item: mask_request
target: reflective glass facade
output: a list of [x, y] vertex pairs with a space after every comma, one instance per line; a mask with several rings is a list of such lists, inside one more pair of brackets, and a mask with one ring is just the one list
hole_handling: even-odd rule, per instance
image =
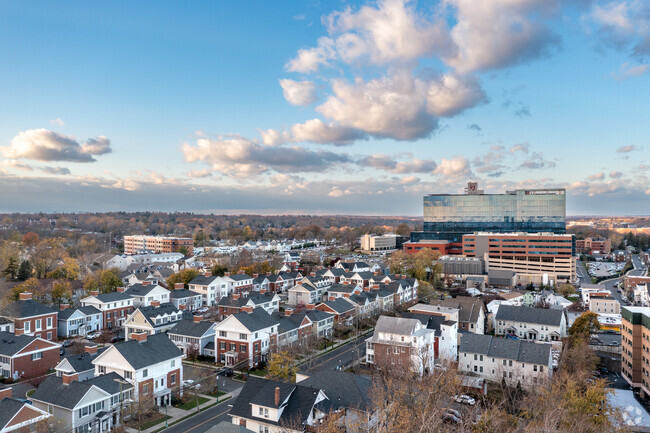
[[564, 188], [550, 190], [518, 190], [501, 194], [432, 195], [424, 196], [424, 232], [412, 232], [411, 241], [431, 239], [443, 239], [452, 242], [461, 242], [463, 234], [478, 232], [543, 232], [566, 233], [566, 197]]

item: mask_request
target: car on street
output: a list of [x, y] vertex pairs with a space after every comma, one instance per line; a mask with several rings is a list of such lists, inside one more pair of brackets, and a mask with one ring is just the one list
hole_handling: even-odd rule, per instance
[[232, 368], [229, 368], [225, 367], [216, 371], [216, 375], [219, 376], [232, 377], [234, 374], [234, 372]]
[[473, 398], [467, 395], [463, 394], [464, 395], [456, 395], [452, 398], [455, 402], [465, 404], [471, 405], [472, 406], [476, 404], [476, 400]]
[[74, 340], [68, 339], [70, 340], [65, 340], [62, 344], [63, 348], [71, 346], [73, 344]]
[[201, 384], [195, 382], [194, 380], [189, 379], [184, 381], [183, 380], [183, 385], [189, 388], [198, 389], [201, 387]]

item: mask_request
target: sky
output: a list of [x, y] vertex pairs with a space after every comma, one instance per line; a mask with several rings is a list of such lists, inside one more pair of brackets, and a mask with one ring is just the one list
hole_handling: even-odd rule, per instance
[[0, 3], [0, 212], [181, 211], [216, 213], [261, 213], [422, 215], [422, 196], [433, 193], [461, 193], [470, 179], [489, 194], [520, 188], [567, 188], [567, 215], [650, 215], [650, 3], [644, 0], [473, 0], [413, 1], [190, 1], [94, 1], [46, 1], [6, 1]]

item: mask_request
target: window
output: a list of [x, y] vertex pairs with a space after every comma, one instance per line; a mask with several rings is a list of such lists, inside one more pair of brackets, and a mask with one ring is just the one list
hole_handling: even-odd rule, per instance
[[230, 351], [236, 351], [236, 344], [232, 343], [230, 345]]
[[42, 357], [42, 352], [36, 352], [38, 353], [33, 353], [31, 356], [31, 360], [34, 361], [40, 360]]
[[219, 331], [219, 336], [221, 337], [225, 337], [227, 336], [227, 332], [225, 331]]
[[24, 322], [24, 332], [27, 333], [31, 332], [31, 324], [28, 320], [27, 322]]
[[244, 333], [240, 333], [239, 338], [239, 339], [244, 340], [248, 339], [247, 338], [247, 335]]
[[243, 344], [241, 344], [240, 347], [240, 352], [245, 353], [246, 351], [247, 346]]
[[538, 371], [537, 365], [534, 365], [533, 367], [533, 371], [536, 371], [534, 372]]
[[544, 367], [542, 366], [540, 366], [539, 369], [540, 372], [543, 372], [544, 371]]
[[475, 361], [478, 360], [478, 355], [476, 354], [474, 354], [474, 359]]
[[48, 317], [47, 320], [47, 329], [52, 328], [52, 317]]
[[[260, 410], [258, 412], [259, 416], [263, 416], [263, 408], [261, 407], [257, 408]], [[260, 426], [260, 432], [262, 427], [263, 426]]]
[[106, 369], [105, 366], [98, 366], [98, 371], [100, 374], [104, 374], [106, 373]]
[[226, 348], [226, 343], [224, 342], [220, 342], [220, 349], [225, 350]]
[[175, 360], [172, 360], [171, 363], [171, 368], [174, 368], [175, 366]]
[[132, 379], [132, 372], [130, 371], [124, 371], [124, 377], [127, 379]]
[[142, 387], [142, 391], [143, 395], [148, 395], [149, 391], [149, 384], [143, 384]]
[[170, 377], [170, 381], [171, 385], [175, 385], [176, 383], [176, 373], [173, 373]]
[[141, 377], [146, 378], [148, 375], [148, 369], [144, 369], [143, 372], [143, 376]]

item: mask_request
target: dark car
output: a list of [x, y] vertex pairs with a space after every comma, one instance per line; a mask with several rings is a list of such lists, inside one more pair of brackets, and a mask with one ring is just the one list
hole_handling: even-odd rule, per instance
[[72, 345], [74, 341], [72, 340], [65, 340], [62, 345], [64, 346], [62, 347], [68, 347]]
[[63, 356], [65, 353], [65, 349], [64, 347], [60, 347], [60, 356]]
[[217, 376], [219, 376], [232, 377], [234, 374], [234, 372], [232, 368], [222, 368], [216, 371]]

